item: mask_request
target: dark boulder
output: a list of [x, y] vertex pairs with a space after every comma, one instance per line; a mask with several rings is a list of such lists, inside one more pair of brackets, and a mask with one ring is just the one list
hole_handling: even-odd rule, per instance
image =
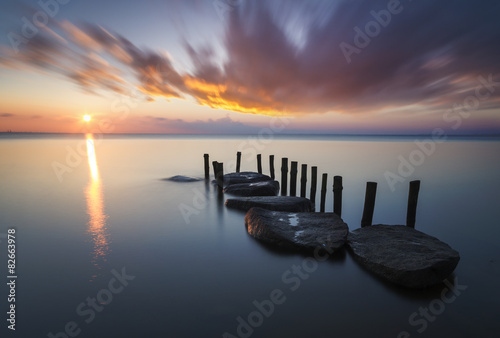
[[[261, 174], [254, 172], [241, 172], [239, 173], [229, 173], [224, 175], [224, 186], [227, 186], [235, 184], [250, 183], [260, 182], [267, 181], [272, 181], [271, 177]], [[217, 183], [216, 180], [213, 180], [213, 183]]]
[[353, 230], [348, 237], [348, 245], [357, 261], [368, 270], [389, 281], [410, 288], [423, 288], [440, 283], [452, 273], [460, 260], [459, 253], [451, 248], [448, 244], [412, 228], [400, 225], [375, 225]]
[[227, 193], [239, 196], [275, 196], [278, 194], [280, 185], [278, 181], [261, 181], [263, 182], [248, 183], [232, 184], [227, 186], [224, 190], [225, 193]]
[[309, 199], [305, 198], [288, 196], [255, 196], [257, 197], [228, 198], [225, 204], [228, 208], [232, 208], [247, 211], [254, 207], [259, 207], [265, 209], [276, 211], [303, 212], [309, 212], [314, 210], [314, 207]]
[[324, 213], [302, 212], [297, 213], [265, 210], [261, 208], [251, 208], [246, 215], [245, 222], [248, 233], [253, 237], [269, 244], [281, 247], [305, 250], [316, 250], [326, 251], [331, 254], [345, 245], [349, 231], [348, 227], [339, 216], [333, 213]]

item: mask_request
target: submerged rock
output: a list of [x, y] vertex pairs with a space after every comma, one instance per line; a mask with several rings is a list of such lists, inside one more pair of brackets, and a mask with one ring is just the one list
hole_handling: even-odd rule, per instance
[[333, 213], [323, 213], [301, 212], [298, 213], [266, 210], [261, 208], [251, 208], [245, 216], [245, 223], [248, 233], [253, 237], [257, 239], [276, 246], [298, 249], [312, 250], [319, 248], [326, 251], [330, 254], [339, 249], [345, 244], [349, 232], [348, 227], [339, 216]]
[[232, 208], [247, 211], [254, 207], [258, 207], [269, 210], [278, 211], [303, 212], [309, 212], [314, 210], [314, 207], [308, 198], [285, 196], [257, 196], [255, 197], [233, 198], [227, 200], [225, 204], [228, 208]]
[[263, 182], [231, 184], [224, 189], [224, 192], [239, 196], [275, 196], [278, 194], [280, 185], [278, 181], [261, 181]]
[[391, 282], [410, 288], [423, 288], [440, 283], [452, 273], [460, 260], [459, 253], [451, 248], [448, 244], [412, 228], [400, 225], [374, 225], [353, 230], [348, 237], [348, 244], [356, 260], [367, 269], [377, 275]]
[[163, 179], [162, 180], [178, 182], [191, 182], [199, 181], [203, 180], [200, 178], [196, 178], [179, 175], [178, 175]]

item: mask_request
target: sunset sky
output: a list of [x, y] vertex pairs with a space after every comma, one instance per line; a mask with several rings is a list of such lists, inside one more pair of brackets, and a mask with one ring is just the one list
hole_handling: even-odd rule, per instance
[[[118, 133], [256, 133], [269, 126], [276, 117], [288, 117], [284, 133], [387, 134], [431, 134], [435, 128], [442, 128], [447, 134], [499, 134], [500, 128], [500, 1], [442, 1], [272, 0], [166, 0], [160, 1], [34, 0], [30, 1], [1, 1], [0, 9], [0, 131], [52, 132], [75, 133], [89, 130]], [[83, 115], [92, 115], [91, 122], [84, 122]]]

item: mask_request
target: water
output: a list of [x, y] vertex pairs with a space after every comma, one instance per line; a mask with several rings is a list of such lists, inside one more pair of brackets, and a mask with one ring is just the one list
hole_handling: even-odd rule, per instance
[[[393, 192], [384, 175], [389, 171], [398, 175], [399, 155], [406, 159], [418, 148], [411, 138], [343, 137], [278, 137], [262, 141], [255, 137], [128, 136], [98, 137], [39, 135], [16, 137], [4, 135], [0, 141], [0, 234], [15, 227], [17, 244], [16, 331], [22, 337], [49, 337], [65, 330], [77, 337], [224, 337], [238, 336], [238, 316], [255, 324], [252, 332], [240, 331], [240, 336], [267, 337], [495, 337], [500, 328], [497, 318], [500, 295], [499, 289], [500, 199], [500, 141], [493, 139], [472, 140], [458, 139], [436, 144], [433, 152], [421, 158], [410, 175], [395, 183]], [[243, 151], [242, 170], [256, 170], [255, 154], [262, 153], [264, 173], [268, 172], [268, 155], [274, 154], [278, 179], [282, 157], [317, 166], [319, 175], [324, 172], [329, 174], [326, 210], [332, 211], [332, 175], [341, 175], [344, 179], [343, 218], [352, 231], [360, 226], [366, 181], [379, 182], [373, 223], [405, 224], [409, 180], [422, 180], [415, 227], [446, 242], [461, 253], [461, 260], [455, 272], [457, 296], [442, 309], [438, 301], [445, 284], [423, 291], [408, 291], [381, 281], [365, 271], [345, 252], [316, 266], [303, 255], [282, 253], [269, 249], [247, 235], [244, 225], [244, 213], [226, 209], [217, 199], [213, 187], [204, 182], [180, 183], [159, 180], [174, 175], [203, 176], [203, 153], [210, 153], [210, 159], [223, 162], [227, 172], [232, 167], [238, 150]], [[2, 282], [0, 301], [2, 320], [1, 330], [6, 332], [7, 286]], [[6, 238], [0, 238], [2, 277], [6, 281]], [[435, 307], [428, 320], [417, 313], [430, 305]], [[294, 266], [304, 266], [310, 273], [300, 276], [293, 272]], [[254, 301], [263, 304], [265, 315], [257, 315]], [[123, 273], [132, 277], [120, 283], [116, 276]], [[273, 310], [267, 307], [269, 299], [278, 300]], [[92, 297], [101, 301], [92, 304]]]

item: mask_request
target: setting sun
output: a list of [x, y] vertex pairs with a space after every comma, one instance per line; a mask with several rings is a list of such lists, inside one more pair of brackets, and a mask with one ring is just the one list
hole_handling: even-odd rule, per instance
[[89, 122], [91, 119], [91, 115], [85, 115], [84, 114], [83, 119], [85, 122]]

